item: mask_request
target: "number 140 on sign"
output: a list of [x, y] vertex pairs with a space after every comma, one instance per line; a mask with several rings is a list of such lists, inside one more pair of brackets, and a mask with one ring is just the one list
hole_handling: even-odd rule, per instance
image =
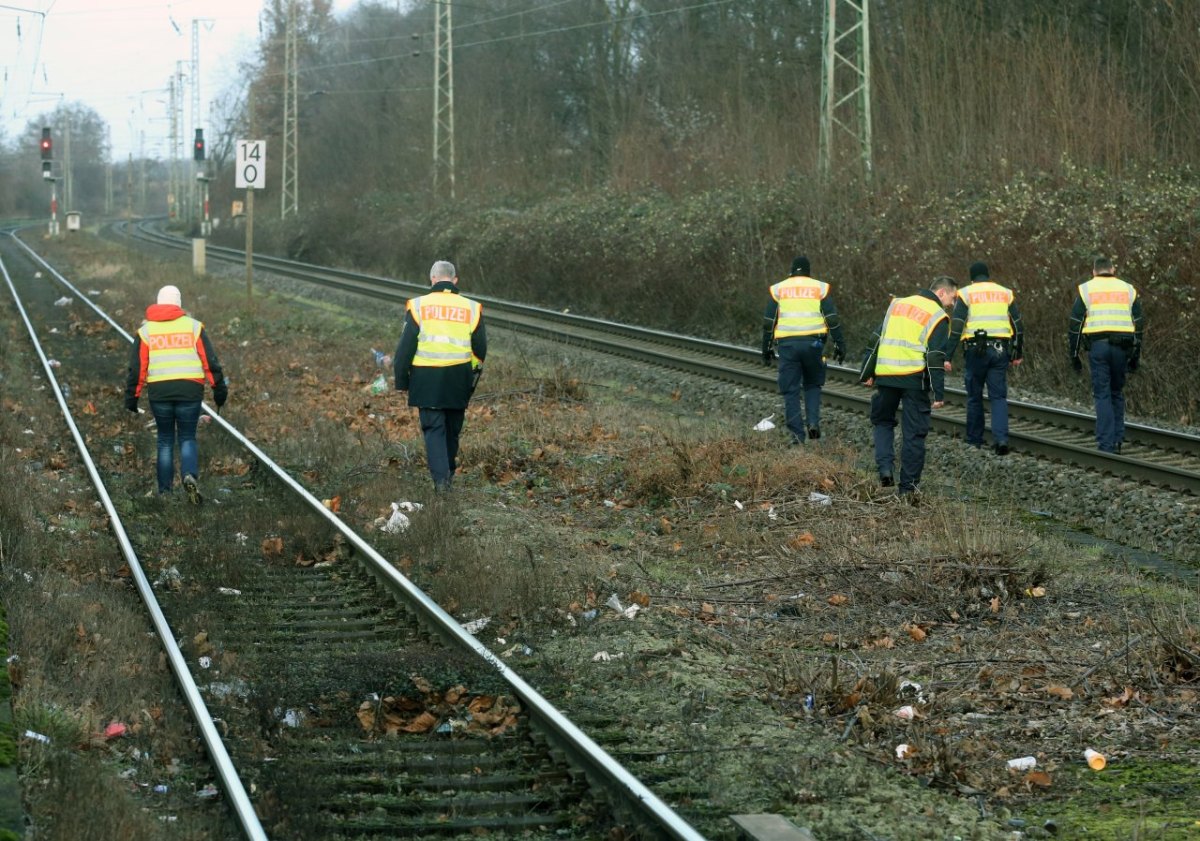
[[266, 182], [265, 140], [237, 140], [236, 144], [235, 187], [239, 189], [264, 189]]

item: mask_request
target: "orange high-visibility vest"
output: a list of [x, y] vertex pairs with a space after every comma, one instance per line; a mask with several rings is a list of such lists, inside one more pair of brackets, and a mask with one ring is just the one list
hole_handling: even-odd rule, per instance
[[925, 356], [929, 337], [936, 326], [947, 317], [939, 302], [920, 295], [894, 299], [888, 309], [882, 329], [875, 369], [876, 376], [890, 376], [910, 374], [923, 371], [927, 365]]
[[968, 315], [964, 330], [964, 337], [970, 339], [977, 330], [985, 330], [989, 338], [1012, 338], [1013, 332], [1008, 313], [1008, 309], [1014, 298], [1012, 291], [993, 281], [977, 281], [957, 291], [958, 297], [968, 305]]
[[779, 306], [773, 337], [779, 339], [796, 336], [823, 335], [827, 333], [827, 327], [820, 309], [821, 302], [829, 293], [829, 284], [806, 276], [792, 276], [770, 287], [770, 294]]
[[417, 349], [412, 364], [419, 367], [444, 367], [466, 363], [476, 366], [478, 362], [471, 351], [471, 336], [481, 317], [482, 308], [479, 303], [459, 294], [446, 291], [440, 291], [408, 300], [406, 307], [419, 328]]
[[1136, 298], [1136, 291], [1132, 285], [1118, 278], [1111, 276], [1098, 276], [1078, 286], [1079, 294], [1087, 310], [1087, 315], [1081, 331], [1085, 334], [1108, 332], [1135, 333], [1132, 315], [1132, 306]]
[[203, 366], [197, 347], [203, 324], [187, 315], [168, 321], [145, 321], [137, 332], [148, 352], [146, 382], [151, 383], [169, 380], [195, 380], [203, 382], [205, 378]]

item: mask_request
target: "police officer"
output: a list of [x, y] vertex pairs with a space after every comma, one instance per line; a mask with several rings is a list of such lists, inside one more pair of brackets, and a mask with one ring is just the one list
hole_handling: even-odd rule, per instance
[[894, 433], [897, 409], [903, 404], [901, 466], [898, 493], [908, 495], [917, 491], [925, 460], [925, 440], [931, 424], [931, 410], [944, 406], [944, 349], [949, 330], [949, 319], [945, 310], [955, 301], [956, 285], [952, 278], [942, 276], [934, 279], [929, 288], [907, 297], [893, 298], [860, 375], [860, 381], [875, 388], [869, 417], [874, 428], [874, 453], [881, 483], [885, 488], [894, 485]]
[[991, 280], [986, 263], [976, 261], [969, 268], [970, 284], [959, 289], [951, 318], [950, 334], [946, 348], [946, 368], [948, 372], [961, 338], [964, 349], [964, 379], [967, 396], [966, 409], [966, 442], [975, 448], [982, 447], [984, 428], [983, 390], [986, 385], [990, 405], [994, 451], [1000, 456], [1010, 452], [1007, 395], [1007, 367], [1022, 362], [1023, 324], [1011, 290]]
[[1074, 370], [1079, 373], [1082, 369], [1079, 351], [1081, 343], [1087, 351], [1095, 406], [1097, 447], [1101, 451], [1119, 454], [1124, 438], [1124, 388], [1127, 372], [1136, 371], [1140, 362], [1143, 334], [1142, 304], [1133, 285], [1115, 276], [1111, 259], [1097, 256], [1093, 263], [1092, 278], [1079, 286], [1071, 313], [1069, 327], [1069, 357]]
[[404, 328], [394, 355], [395, 389], [408, 392], [408, 406], [417, 407], [426, 451], [428, 467], [438, 491], [450, 491], [466, 408], [480, 376], [488, 348], [481, 304], [460, 294], [457, 288], [458, 280], [454, 264], [437, 260], [430, 269], [431, 291], [407, 302]]
[[[770, 298], [764, 313], [762, 348], [764, 364], [771, 365], [778, 352], [779, 362], [777, 376], [778, 388], [784, 399], [785, 424], [791, 434], [791, 444], [801, 443], [806, 436], [805, 419], [807, 415], [807, 438], [820, 439], [820, 396], [826, 377], [825, 348], [831, 337], [834, 345], [833, 359], [839, 363], [845, 356], [845, 343], [838, 313], [831, 297], [829, 284], [809, 276], [810, 262], [806, 256], [797, 256], [792, 263], [790, 276], [769, 288]], [[800, 396], [802, 388], [805, 397], [802, 409]]]
[[176, 286], [168, 285], [159, 290], [155, 304], [146, 308], [146, 319], [136, 332], [128, 367], [125, 394], [125, 408], [137, 414], [139, 396], [146, 391], [157, 430], [156, 478], [159, 494], [169, 493], [173, 486], [175, 441], [179, 442], [182, 483], [192, 504], [200, 504], [197, 431], [205, 385], [211, 386], [215, 404], [219, 409], [226, 402], [228, 390], [222, 368], [203, 324], [187, 315], [181, 307], [181, 292]]

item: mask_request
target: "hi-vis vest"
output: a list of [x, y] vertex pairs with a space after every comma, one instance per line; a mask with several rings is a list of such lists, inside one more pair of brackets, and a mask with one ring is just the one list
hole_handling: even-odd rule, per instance
[[892, 376], [909, 374], [923, 371], [926, 367], [926, 352], [929, 336], [937, 325], [947, 317], [939, 302], [920, 295], [894, 299], [889, 308], [882, 329], [875, 369], [876, 376]]
[[1135, 333], [1132, 315], [1132, 306], [1136, 298], [1136, 291], [1131, 284], [1112, 276], [1098, 276], [1078, 286], [1079, 294], [1087, 309], [1087, 314], [1082, 330], [1084, 334], [1111, 332]]
[[971, 339], [978, 330], [985, 330], [989, 338], [1012, 338], [1013, 332], [1007, 309], [1014, 298], [1012, 291], [992, 281], [977, 281], [958, 291], [958, 297], [968, 305], [968, 314], [964, 330], [964, 338]]
[[203, 324], [188, 316], [182, 316], [173, 320], [164, 322], [145, 321], [138, 331], [138, 335], [148, 351], [146, 382], [151, 383], [169, 380], [190, 380], [205, 381], [205, 372], [197, 349]]
[[471, 336], [481, 317], [481, 304], [456, 293], [441, 291], [411, 299], [407, 303], [407, 308], [419, 328], [417, 348], [412, 365], [424, 367], [442, 367], [470, 363], [474, 366], [480, 364], [471, 351]]
[[822, 335], [827, 333], [827, 327], [820, 309], [821, 302], [829, 293], [829, 284], [806, 276], [792, 276], [770, 287], [770, 294], [779, 306], [777, 319], [774, 330], [774, 339], [780, 339], [795, 336]]

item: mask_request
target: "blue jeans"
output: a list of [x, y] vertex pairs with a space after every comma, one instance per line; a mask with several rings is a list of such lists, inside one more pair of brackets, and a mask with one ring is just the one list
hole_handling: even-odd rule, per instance
[[911, 493], [917, 489], [924, 466], [927, 435], [931, 425], [931, 400], [929, 392], [919, 388], [898, 388], [887, 386], [877, 386], [871, 401], [870, 418], [873, 427], [875, 459], [880, 476], [892, 476], [894, 471], [894, 437], [897, 410], [903, 403], [901, 465], [898, 489], [901, 494]]
[[198, 477], [198, 446], [196, 437], [197, 427], [201, 411], [201, 401], [190, 402], [170, 401], [150, 401], [150, 407], [157, 426], [157, 484], [160, 493], [167, 493], [172, 489], [174, 474], [174, 449], [177, 436], [179, 441], [181, 474]]
[[966, 439], [969, 444], [982, 445], [984, 430], [983, 390], [986, 385], [990, 407], [993, 439], [996, 445], [1008, 443], [1009, 428], [1007, 400], [1007, 369], [1009, 365], [1008, 352], [989, 345], [981, 352], [965, 345], [964, 382], [967, 397], [966, 406]]
[[1123, 390], [1126, 379], [1128, 358], [1126, 350], [1105, 339], [1093, 341], [1089, 350], [1089, 366], [1093, 392], [1096, 418], [1096, 438], [1098, 449], [1105, 452], [1115, 452], [1117, 446], [1123, 442], [1125, 427], [1124, 421], [1125, 405]]
[[428, 466], [436, 488], [440, 490], [449, 489], [457, 464], [456, 459], [459, 448], [459, 439], [465, 418], [465, 409], [441, 409], [419, 408], [419, 419], [424, 439]]
[[[806, 437], [806, 414], [808, 428], [819, 429], [821, 391], [826, 379], [826, 365], [823, 358], [824, 336], [816, 338], [795, 338], [781, 340], [776, 347], [779, 360], [777, 375], [778, 388], [784, 399], [785, 424], [795, 441], [803, 441]], [[804, 407], [801, 407], [801, 393], [803, 389]]]

